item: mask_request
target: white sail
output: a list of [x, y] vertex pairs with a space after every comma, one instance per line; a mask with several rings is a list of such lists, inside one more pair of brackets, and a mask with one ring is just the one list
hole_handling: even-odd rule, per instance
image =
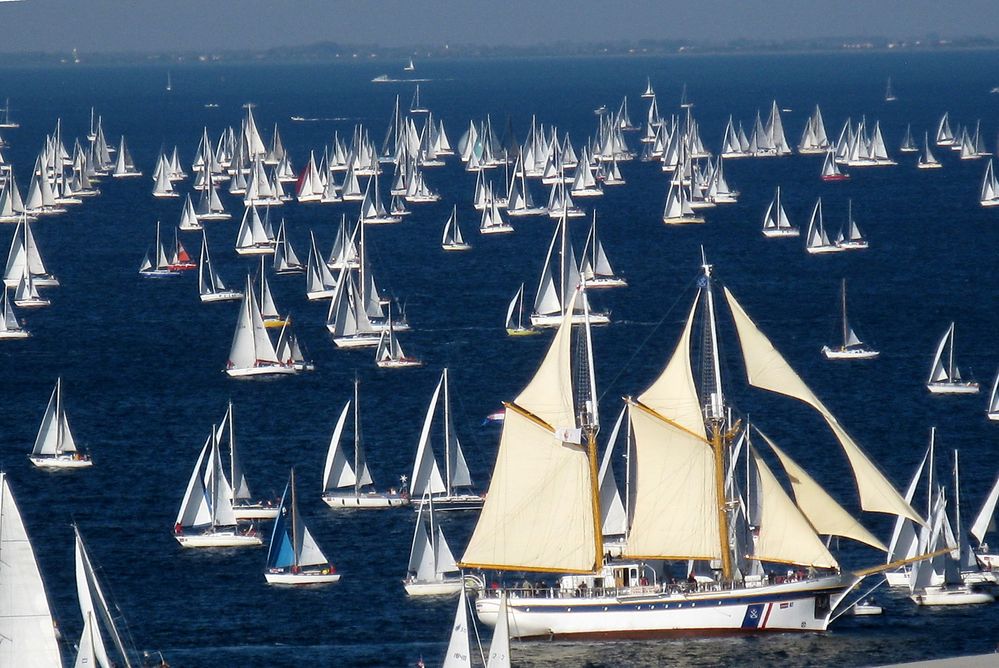
[[[333, 431], [324, 467], [323, 486], [323, 491], [326, 492], [341, 488], [352, 487], [358, 484], [358, 479], [342, 446], [342, 436], [350, 408], [352, 402], [348, 401], [343, 408]], [[360, 485], [372, 483], [365, 463]]]
[[247, 277], [243, 300], [233, 339], [229, 357], [229, 368], [245, 369], [257, 366], [258, 362], [268, 362], [276, 364], [279, 362], [273, 345], [265, 329], [262, 316], [257, 304], [256, 297], [250, 283], [251, 278]]
[[790, 481], [796, 504], [818, 534], [832, 535], [850, 538], [887, 552], [887, 548], [844, 509], [800, 466], [773, 442], [769, 437], [759, 432], [777, 456], [786, 472]]
[[31, 543], [5, 473], [0, 473], [0, 575], [0, 665], [30, 668], [60, 668], [62, 664], [55, 629], [44, 586]]
[[74, 438], [62, 403], [61, 388], [61, 378], [58, 378], [45, 412], [33, 447], [32, 454], [38, 456], [56, 456], [77, 451]]
[[[79, 532], [78, 528], [74, 525], [75, 539], [75, 567], [77, 591], [82, 616], [85, 620], [90, 619], [93, 626], [94, 652], [101, 666], [109, 666], [118, 665], [119, 658], [127, 666], [131, 665], [130, 658], [123, 639], [115, 622], [107, 600], [95, 573]], [[110, 639], [117, 655], [111, 662], [104, 644], [102, 630]]]
[[734, 318], [746, 366], [748, 380], [751, 385], [800, 400], [810, 405], [823, 416], [843, 448], [852, 467], [864, 510], [905, 516], [922, 525], [923, 521], [849, 435], [836, 419], [804, 383], [745, 312], [727, 288], [724, 292]]
[[607, 536], [625, 535], [627, 528], [627, 515], [617, 483], [613, 468], [613, 455], [619, 432], [627, 411], [626, 405], [620, 412], [601, 460], [598, 475], [599, 494], [600, 502], [602, 535]]
[[508, 611], [506, 593], [501, 591], [497, 622], [494, 630], [489, 649], [489, 653], [486, 668], [510, 668], [511, 664], [510, 653], [510, 641]]
[[448, 491], [440, 472], [430, 442], [430, 434], [444, 379], [443, 374], [433, 393], [425, 418], [418, 445], [416, 457], [410, 483], [410, 497], [415, 498], [421, 498], [429, 494], [441, 494]]
[[464, 587], [461, 588], [457, 608], [452, 626], [451, 635], [442, 666], [446, 668], [471, 668], [471, 653], [469, 636], [468, 613], [468, 604]]
[[972, 524], [970, 528], [970, 532], [976, 539], [980, 545], [985, 544], [985, 537], [987, 532], [995, 528], [994, 516], [997, 503], [999, 500], [999, 478], [997, 478], [990, 490], [983, 505]]

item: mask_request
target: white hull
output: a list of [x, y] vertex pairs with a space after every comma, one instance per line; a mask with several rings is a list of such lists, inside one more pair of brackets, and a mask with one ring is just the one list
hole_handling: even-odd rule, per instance
[[46, 469], [74, 469], [90, 467], [94, 464], [91, 459], [82, 457], [78, 458], [73, 456], [65, 455], [45, 456], [39, 456], [29, 455], [29, 461], [36, 467]]
[[937, 606], [970, 605], [990, 603], [994, 602], [994, 597], [990, 594], [965, 585], [956, 588], [938, 587], [928, 587], [920, 593], [913, 594], [910, 598], [919, 606]]
[[762, 234], [766, 237], [771, 238], [785, 238], [800, 237], [800, 231], [796, 228], [784, 228], [782, 229], [764, 229]]
[[[485, 500], [485, 496], [474, 494], [457, 494], [449, 496], [434, 496], [432, 500], [434, 508], [437, 512], [452, 511], [476, 510], [481, 508]], [[422, 499], [418, 502], [412, 502], [413, 510], [419, 512], [425, 505]]]
[[472, 249], [472, 245], [465, 243], [456, 243], [452, 244], [442, 244], [442, 250], [452, 252], [463, 251], [467, 251]]
[[371, 493], [363, 494], [357, 495], [344, 495], [324, 494], [322, 498], [327, 505], [335, 509], [346, 508], [375, 509], [401, 507], [411, 503], [408, 498], [395, 494]]
[[822, 352], [825, 357], [830, 360], [854, 360], [875, 359], [880, 355], [879, 351], [865, 348], [863, 349], [834, 349], [824, 345]]
[[625, 279], [616, 277], [594, 277], [586, 279], [586, 289], [605, 289], [623, 287], [627, 287], [628, 283]]
[[[710, 591], [691, 593], [660, 593], [582, 598], [573, 597], [559, 598], [520, 597], [512, 591], [507, 598], [510, 637], [587, 638], [638, 638], [674, 634], [719, 633], [738, 633], [768, 631], [823, 631], [827, 629], [832, 611], [856, 581], [847, 577], [832, 576], [820, 579], [728, 591]], [[477, 617], [488, 626], [495, 626], [499, 605], [499, 598], [489, 597], [476, 600]]]
[[[562, 321], [562, 313], [541, 315], [539, 314], [531, 314], [531, 325], [538, 328], [556, 328], [560, 326]], [[589, 315], [589, 323], [592, 325], [606, 325], [610, 323], [609, 315], [591, 312]], [[571, 318], [572, 324], [577, 325], [585, 324], [586, 320], [585, 314], [581, 313], [574, 313]]]
[[345, 337], [334, 337], [333, 341], [337, 348], [351, 349], [355, 348], [376, 347], [380, 340], [380, 334], [365, 334]]
[[949, 382], [927, 383], [926, 387], [932, 394], [975, 394], [979, 393], [979, 386], [977, 382]]
[[263, 245], [259, 246], [239, 247], [235, 248], [236, 253], [240, 255], [245, 255], [249, 256], [273, 254], [275, 250], [273, 245]]
[[446, 580], [442, 582], [427, 582], [405, 581], [403, 582], [407, 595], [412, 596], [448, 596], [458, 594], [461, 590], [463, 586], [463, 579], [459, 577], [458, 579], [452, 580]]
[[216, 532], [212, 533], [184, 535], [175, 533], [175, 538], [183, 548], [192, 548], [235, 547], [251, 547], [263, 545], [263, 541], [259, 536], [240, 534], [233, 532]]
[[276, 375], [291, 375], [297, 372], [295, 368], [291, 366], [275, 365], [262, 366], [247, 368], [229, 368], [225, 370], [226, 374], [235, 378], [243, 378]]
[[199, 300], [203, 303], [209, 303], [229, 301], [238, 301], [242, 300], [243, 296], [242, 292], [238, 291], [226, 291], [217, 293], [201, 294]]
[[278, 516], [279, 510], [277, 506], [270, 507], [258, 505], [251, 505], [249, 506], [233, 506], [234, 515], [237, 520], [264, 520], [273, 519]]
[[663, 223], [667, 225], [703, 224], [705, 220], [702, 216], [688, 215], [683, 216], [671, 217], [663, 217]]
[[488, 235], [491, 234], [497, 234], [510, 233], [514, 232], [514, 227], [504, 224], [502, 225], [496, 225], [485, 228], [480, 228], [479, 230], [480, 234]]
[[[332, 299], [335, 292], [335, 288], [328, 289], [315, 291], [310, 291], [306, 293], [307, 299], [310, 301], [315, 301]], [[300, 273], [299, 271], [294, 273]]]
[[822, 246], [806, 247], [806, 251], [810, 254], [826, 254], [842, 252], [848, 249], [834, 245]]
[[0, 340], [7, 340], [24, 339], [30, 337], [30, 332], [23, 330], [12, 330], [0, 331]]
[[329, 584], [338, 582], [342, 578], [340, 574], [329, 572], [306, 572], [302, 571], [297, 573], [283, 572], [274, 573], [268, 572], [265, 573], [265, 578], [268, 584], [299, 585]]
[[844, 241], [838, 243], [837, 247], [844, 250], [855, 250], [866, 249], [870, 246], [867, 241]]
[[375, 362], [379, 368], [395, 369], [402, 368], [411, 368], [423, 366], [423, 362], [420, 360], [412, 358], [400, 358], [398, 359], [379, 360]]

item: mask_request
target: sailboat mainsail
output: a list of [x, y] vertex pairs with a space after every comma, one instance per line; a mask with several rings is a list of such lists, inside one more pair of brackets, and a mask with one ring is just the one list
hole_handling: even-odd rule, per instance
[[951, 323], [938, 345], [926, 384], [927, 389], [934, 394], [976, 394], [980, 391], [978, 381], [964, 379], [954, 359], [955, 322]]
[[316, 542], [304, 521], [298, 508], [294, 469], [292, 469], [289, 481], [282, 496], [277, 517], [275, 521], [269, 546], [265, 576], [267, 582], [273, 584], [321, 584], [338, 582], [341, 576], [335, 570]]
[[0, 628], [0, 664], [7, 666], [24, 666], [47, 668], [62, 666], [52, 614], [33, 548], [12, 491], [7, 473], [0, 471], [0, 572], [0, 591], [4, 592]]
[[42, 468], [80, 468], [92, 466], [92, 459], [78, 448], [67, 418], [62, 397], [62, 379], [58, 378], [45, 412], [29, 459], [34, 466]]
[[266, 330], [263, 317], [257, 304], [257, 300], [249, 276], [247, 276], [242, 303], [239, 314], [225, 371], [230, 377], [248, 377], [266, 375], [294, 374], [297, 370], [291, 365], [281, 362], [277, 357], [274, 346]]
[[[403, 582], [407, 594], [414, 596], [435, 596], [457, 593], [464, 585], [463, 578], [445, 538], [441, 527], [435, 517], [435, 503], [429, 494], [420, 503], [414, 532], [406, 578]], [[425, 524], [424, 513], [427, 519]]]

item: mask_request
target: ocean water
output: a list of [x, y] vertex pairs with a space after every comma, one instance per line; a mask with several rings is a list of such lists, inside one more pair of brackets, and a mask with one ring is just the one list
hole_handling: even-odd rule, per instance
[[[457, 424], [472, 474], [484, 490], [495, 454], [499, 430], [481, 426], [482, 418], [518, 392], [535, 368], [550, 336], [511, 340], [502, 329], [506, 305], [522, 281], [533, 294], [553, 227], [547, 218], [515, 221], [515, 235], [482, 239], [470, 201], [475, 178], [454, 162], [426, 173], [442, 202], [416, 206], [403, 224], [368, 230], [380, 287], [404, 303], [414, 330], [401, 337], [407, 351], [427, 361], [423, 369], [386, 371], [375, 368], [371, 352], [335, 351], [323, 328], [326, 304], [306, 302], [302, 277], [273, 277], [271, 287], [318, 367], [316, 372], [271, 382], [239, 382], [222, 374], [236, 316], [235, 304], [200, 304], [194, 274], [167, 281], [143, 281], [136, 272], [157, 220], [176, 225], [181, 202], [153, 200], [151, 179], [102, 182], [103, 196], [33, 226], [45, 261], [61, 282], [50, 308], [21, 313], [34, 338], [0, 345], [0, 367], [6, 388], [0, 406], [0, 465], [8, 473], [35, 547], [58, 624], [70, 644], [81, 631], [73, 574], [72, 521], [78, 523], [139, 648], [162, 651], [173, 666], [394, 666], [441, 662], [453, 613], [453, 601], [408, 601], [402, 587], [414, 519], [412, 512], [333, 513], [319, 499], [322, 465], [334, 421], [357, 373], [369, 466], [381, 489], [410, 472], [426, 405], [444, 365], [450, 367]], [[855, 169], [850, 182], [820, 182], [821, 155], [726, 162], [727, 180], [742, 193], [738, 204], [709, 211], [706, 225], [667, 229], [660, 221], [667, 180], [656, 164], [622, 163], [626, 183], [594, 201], [607, 254], [631, 286], [592, 297], [612, 311], [614, 325], [594, 331], [598, 383], [605, 424], [617, 412], [621, 396], [639, 392], [656, 376], [671, 351], [694, 292], [702, 244], [717, 273], [798, 371], [900, 488], [908, 482], [935, 424], [941, 453], [961, 450], [963, 515], [974, 514], [997, 473], [998, 426], [984, 418], [987, 391], [999, 363], [996, 252], [999, 247], [999, 214], [976, 204], [985, 161], [960, 161], [949, 150], [936, 150], [945, 168], [925, 174], [897, 149], [908, 122], [919, 139], [948, 110], [953, 124], [980, 121], [988, 147], [995, 150], [997, 52], [460, 61], [417, 64], [423, 98], [456, 142], [469, 121], [490, 114], [499, 134], [508, 120], [522, 141], [532, 114], [569, 132], [578, 147], [595, 128], [594, 107], [615, 108], [625, 94], [635, 123], [644, 117], [643, 84], [650, 75], [664, 115], [675, 110], [685, 81], [705, 143], [716, 151], [729, 113], [747, 126], [777, 98], [790, 144], [796, 144], [809, 112], [820, 103], [830, 135], [849, 117], [879, 121], [898, 168]], [[171, 68], [173, 91], [167, 94], [163, 67], [0, 68], [0, 98], [9, 96], [21, 129], [2, 131], [22, 189], [44, 137], [61, 117], [64, 137], [85, 136], [92, 105], [103, 115], [109, 141], [124, 133], [138, 165], [149, 176], [159, 148], [177, 145], [189, 165], [203, 126], [215, 137], [226, 125], [238, 125], [244, 103], [252, 101], [265, 136], [277, 122], [297, 169], [333, 137], [362, 123], [380, 145], [396, 93], [408, 104], [413, 83], [371, 84], [377, 74], [401, 75], [402, 62], [322, 65], [191, 65]], [[826, 634], [606, 643], [514, 643], [515, 665], [665, 665], [861, 665], [989, 651], [996, 647], [999, 607], [920, 611], [902, 595], [880, 595], [888, 614], [872, 619], [843, 618]], [[256, 493], [280, 495], [291, 466], [297, 467], [300, 505], [311, 529], [344, 578], [335, 586], [300, 590], [266, 586], [263, 577], [266, 548], [228, 551], [181, 550], [170, 533], [187, 479], [210, 425], [220, 420], [230, 397], [235, 404], [237, 435], [250, 484]], [[731, 327], [726, 325], [725, 370], [734, 402], [852, 510], [858, 502], [845, 458], [820, 419], [800, 403], [748, 389]], [[818, 195], [833, 231], [845, 217], [847, 197], [872, 246], [866, 252], [808, 257], [800, 240], [764, 240], [759, 224], [778, 184], [792, 222], [803, 227]], [[61, 475], [32, 470], [26, 458], [56, 377], [63, 376], [65, 404], [78, 440], [93, 453], [93, 469]], [[983, 383], [983, 395], [970, 398], [931, 397], [923, 387], [935, 346], [951, 320], [957, 321], [957, 354], [963, 370]], [[839, 279], [849, 280], [850, 314], [858, 332], [883, 352], [874, 363], [836, 364], [821, 359], [820, 347], [836, 340]], [[326, 252], [342, 212], [356, 216], [357, 205], [292, 205], [281, 207], [294, 246], [304, 258], [310, 228]], [[242, 205], [225, 195], [234, 221], [207, 223], [215, 264], [229, 284], [256, 266], [231, 252]], [[438, 248], [441, 228], [454, 202], [473, 252], [447, 255]], [[475, 518], [457, 514], [442, 520], [452, 549], [460, 555]], [[839, 560], [849, 568], [875, 564], [879, 554], [844, 544]], [[886, 540], [891, 518], [865, 514], [864, 524]], [[889, 74], [900, 100], [884, 103], [884, 84]], [[577, 245], [585, 238], [586, 222], [571, 224]], [[2, 227], [0, 245], [9, 243], [14, 226]], [[292, 123], [291, 115], [323, 120]], [[196, 253], [198, 236], [184, 241]]]

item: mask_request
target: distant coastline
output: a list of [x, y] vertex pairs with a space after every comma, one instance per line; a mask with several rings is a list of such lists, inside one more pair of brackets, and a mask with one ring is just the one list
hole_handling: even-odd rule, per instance
[[773, 55], [810, 53], [927, 52], [943, 50], [999, 50], [999, 39], [984, 37], [942, 38], [935, 35], [917, 38], [895, 39], [880, 37], [844, 37], [808, 40], [737, 40], [721, 43], [662, 40], [619, 41], [602, 43], [574, 43], [565, 41], [527, 46], [487, 46], [471, 44], [415, 45], [394, 47], [360, 44], [351, 45], [328, 42], [260, 49], [223, 50], [200, 52], [83, 52], [75, 50], [20, 53], [0, 53], [0, 66], [157, 64], [168, 65], [265, 62], [286, 63], [374, 62], [404, 60], [410, 57], [425, 61], [538, 57], [616, 57], [720, 55], [733, 54]]

